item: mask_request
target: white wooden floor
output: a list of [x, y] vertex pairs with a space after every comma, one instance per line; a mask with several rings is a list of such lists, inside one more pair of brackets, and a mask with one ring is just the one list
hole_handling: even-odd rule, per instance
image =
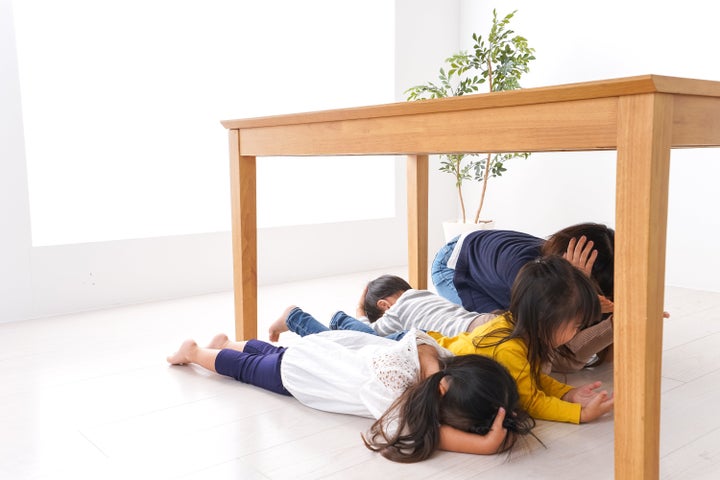
[[[164, 360], [187, 337], [206, 343], [216, 332], [233, 332], [232, 294], [224, 293], [102, 311], [0, 325], [0, 479], [269, 479], [366, 478], [459, 479], [480, 478], [577, 480], [608, 479], [613, 477], [613, 422], [611, 417], [583, 426], [541, 422], [535, 431], [548, 448], [533, 442], [510, 457], [441, 453], [428, 461], [413, 465], [394, 464], [364, 449], [359, 435], [372, 423], [367, 419], [324, 413], [304, 407], [291, 398], [282, 397], [190, 367], [169, 367]], [[720, 294], [668, 287], [665, 307], [673, 316], [665, 322], [662, 411], [661, 476], [666, 479], [720, 479]], [[267, 325], [289, 304], [297, 304], [326, 322], [336, 309], [352, 312], [364, 283], [380, 271], [260, 288], [260, 338], [266, 338]], [[566, 379], [576, 384], [597, 378], [611, 383], [611, 369], [607, 366]], [[296, 336], [284, 333], [280, 343], [291, 345]]]

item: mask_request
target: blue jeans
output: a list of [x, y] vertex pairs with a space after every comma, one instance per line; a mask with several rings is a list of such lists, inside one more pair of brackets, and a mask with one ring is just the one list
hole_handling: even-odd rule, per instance
[[[289, 313], [286, 323], [289, 330], [301, 336], [304, 336], [330, 330], [353, 330], [362, 332], [373, 335], [378, 335], [375, 331], [366, 324], [348, 315], [341, 311], [336, 312], [333, 316], [330, 322], [330, 328], [321, 323], [309, 314], [296, 307]], [[402, 338], [406, 332], [395, 332], [387, 337], [392, 340], [398, 340]]]
[[317, 320], [311, 315], [296, 307], [290, 313], [286, 321], [286, 324], [289, 330], [297, 334], [302, 337], [312, 334], [330, 330], [329, 328]]
[[454, 285], [453, 281], [455, 270], [447, 266], [447, 263], [457, 242], [459, 237], [456, 237], [441, 248], [436, 255], [432, 264], [431, 275], [433, 283], [439, 295], [458, 305], [462, 305], [462, 302]]
[[[352, 330], [359, 331], [377, 336], [377, 332], [365, 323], [340, 311], [334, 314], [330, 322], [330, 330]], [[404, 337], [407, 331], [398, 331], [400, 332], [395, 332], [385, 337], [392, 340], [399, 340]]]

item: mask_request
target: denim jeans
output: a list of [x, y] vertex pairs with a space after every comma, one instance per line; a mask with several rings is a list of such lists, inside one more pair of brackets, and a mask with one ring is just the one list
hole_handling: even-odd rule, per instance
[[[334, 314], [330, 322], [330, 330], [352, 330], [359, 331], [373, 335], [377, 335], [374, 329], [373, 329], [365, 323], [340, 311]], [[404, 337], [407, 331], [401, 331], [399, 332], [395, 332], [385, 337], [392, 340], [399, 340]]]
[[458, 305], [462, 305], [462, 302], [454, 285], [453, 281], [455, 270], [447, 266], [447, 263], [457, 242], [459, 237], [456, 237], [441, 248], [436, 255], [432, 264], [431, 275], [433, 283], [439, 295]]
[[[362, 332], [373, 335], [378, 335], [370, 326], [348, 315], [341, 311], [336, 312], [333, 316], [330, 323], [330, 328], [321, 323], [309, 314], [297, 307], [289, 313], [286, 323], [288, 329], [302, 337], [308, 335], [330, 330], [353, 330]], [[393, 340], [400, 340], [405, 335], [406, 331], [400, 331], [384, 337]]]
[[329, 328], [310, 315], [297, 307], [290, 312], [286, 321], [286, 324], [289, 330], [297, 334], [302, 337], [304, 336], [329, 330]]

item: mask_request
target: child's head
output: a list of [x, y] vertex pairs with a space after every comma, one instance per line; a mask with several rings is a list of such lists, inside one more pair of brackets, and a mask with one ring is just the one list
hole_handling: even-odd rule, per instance
[[372, 322], [383, 316], [384, 312], [387, 308], [387, 305], [382, 305], [382, 301], [392, 304], [386, 301], [392, 297], [396, 296], [412, 288], [403, 278], [392, 275], [382, 275], [368, 283], [363, 306], [369, 321]]
[[555, 255], [562, 256], [567, 250], [568, 245], [571, 239], [579, 239], [583, 236], [593, 243], [593, 249], [597, 250], [598, 254], [593, 266], [591, 275], [603, 295], [612, 300], [614, 284], [614, 230], [602, 224], [590, 223], [582, 223], [565, 228], [550, 236], [543, 246], [542, 251], [543, 255]]
[[535, 376], [539, 375], [541, 364], [550, 361], [555, 350], [568, 341], [580, 330], [600, 320], [601, 311], [596, 288], [586, 276], [566, 260], [558, 256], [546, 256], [531, 262], [522, 267], [516, 278], [512, 289], [509, 309], [515, 325], [512, 337], [521, 338], [527, 343], [529, 360]]
[[507, 412], [503, 424], [508, 433], [498, 452], [510, 449], [519, 436], [530, 433], [536, 422], [520, 407], [517, 384], [505, 368], [493, 359], [479, 355], [463, 355], [449, 358], [444, 369], [430, 376], [422, 382], [408, 389], [372, 427], [367, 437], [363, 437], [367, 447], [394, 461], [406, 463], [421, 461], [431, 456], [438, 447], [440, 425], [447, 425], [463, 431], [484, 435], [488, 433], [501, 406]]
[[[457, 429], [483, 435], [487, 434], [500, 407], [504, 408], [508, 413], [502, 425], [511, 432], [525, 434], [534, 426], [534, 422], [520, 406], [517, 386], [515, 381], [504, 366], [489, 357], [478, 355], [461, 355], [450, 358], [442, 374], [442, 381], [447, 382], [447, 389], [441, 399], [439, 423], [452, 426]], [[511, 447], [513, 443], [505, 443], [501, 450]], [[515, 442], [510, 437], [505, 441]]]

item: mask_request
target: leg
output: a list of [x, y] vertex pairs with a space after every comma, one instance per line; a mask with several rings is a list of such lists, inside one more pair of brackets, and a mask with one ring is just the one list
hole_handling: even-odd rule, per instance
[[[378, 335], [378, 333], [371, 327], [365, 323], [352, 317], [341, 311], [338, 311], [332, 318], [330, 322], [330, 330], [349, 330], [358, 331], [373, 335]], [[400, 331], [389, 334], [385, 338], [392, 340], [401, 340], [408, 331]]]
[[329, 328], [304, 311], [297, 307], [291, 307], [288, 313], [285, 321], [287, 329], [301, 336], [304, 336], [330, 330]]
[[615, 421], [615, 478], [620, 480], [631, 479], [659, 479], [660, 451], [660, 386], [662, 361], [663, 307], [670, 151], [673, 126], [673, 100], [671, 96], [648, 94], [623, 96], [618, 103], [618, 132], [616, 200], [614, 349], [617, 359], [614, 363]]
[[167, 361], [173, 365], [196, 364], [206, 369], [217, 373], [215, 369], [215, 362], [220, 350], [208, 348], [200, 348], [194, 340], [187, 340], [180, 346], [179, 350], [172, 355], [167, 357]]
[[432, 265], [432, 269], [431, 273], [433, 283], [439, 295], [458, 305], [463, 304], [454, 285], [453, 281], [455, 270], [447, 266], [448, 261], [457, 243], [456, 237], [440, 249], [436, 255]]
[[407, 170], [407, 211], [408, 233], [408, 266], [409, 282], [415, 289], [427, 289], [427, 261], [428, 239], [428, 211], [429, 159], [428, 155], [408, 155], [406, 164]]
[[406, 330], [402, 330], [404, 331], [398, 331], [386, 336], [385, 338], [392, 340], [398, 341], [402, 339], [407, 333], [408, 331]]
[[287, 323], [288, 317], [291, 311], [298, 307], [293, 305], [288, 307], [287, 307], [281, 316], [273, 322], [269, 328], [269, 340], [272, 342], [278, 342], [280, 334], [289, 330]]
[[245, 341], [241, 341], [237, 342], [229, 340], [228, 335], [222, 333], [215, 336], [207, 346], [206, 348], [219, 350], [224, 349], [230, 349], [238, 351], [243, 351], [247, 342]]
[[357, 319], [348, 315], [342, 311], [338, 311], [333, 316], [330, 322], [330, 329], [335, 330], [352, 330], [359, 331], [373, 335], [377, 335], [376, 331], [373, 328]]
[[282, 347], [277, 347], [259, 340], [250, 340], [246, 343], [244, 352], [231, 349], [223, 349], [216, 355], [215, 368], [217, 373], [231, 377], [241, 382], [253, 385], [277, 393], [285, 395], [292, 395], [283, 387], [281, 375], [281, 362], [286, 349]]
[[[213, 348], [201, 348], [192, 340], [186, 340], [177, 352], [167, 358], [168, 362], [175, 365], [195, 364], [215, 373], [232, 377], [241, 382], [251, 384], [273, 392], [285, 395], [291, 395], [282, 384], [280, 369], [282, 357], [285, 351], [284, 347], [276, 347], [258, 340], [250, 340], [246, 342], [228, 342], [231, 347], [236, 347], [244, 346], [244, 350], [237, 350], [233, 348], [225, 348], [221, 350]], [[227, 339], [227, 335], [217, 335], [213, 341], [222, 341], [223, 337]]]
[[233, 271], [233, 280], [234, 284], [236, 339], [257, 338], [257, 234], [256, 191], [256, 157], [241, 155], [239, 131], [230, 129], [229, 133], [230, 163], [232, 231]]

